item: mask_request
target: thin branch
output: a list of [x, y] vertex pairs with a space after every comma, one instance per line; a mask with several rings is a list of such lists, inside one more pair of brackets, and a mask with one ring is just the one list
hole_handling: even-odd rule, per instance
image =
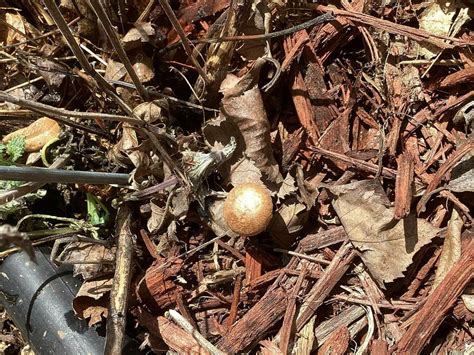
[[97, 0], [89, 0], [90, 4], [97, 16], [100, 20], [108, 37], [118, 56], [124, 65], [128, 73], [141, 97], [145, 100], [148, 100], [148, 93], [138, 77], [125, 51], [120, 42], [120, 40], [107, 14]]
[[195, 66], [200, 75], [205, 82], [208, 83], [209, 79], [203, 68], [194, 56], [193, 51], [190, 45], [190, 42], [177, 18], [167, 0], [158, 0], [162, 8], [172, 24], [174, 28], [178, 34], [182, 42], [184, 48], [189, 57]]
[[107, 94], [111, 96], [118, 105], [129, 115], [133, 115], [133, 111], [115, 92], [113, 87], [98, 73], [95, 70], [88, 61], [87, 58], [76, 41], [64, 18], [54, 0], [43, 0], [51, 16], [67, 42], [74, 55], [75, 55], [81, 66], [90, 76], [92, 76], [97, 83]]
[[129, 290], [130, 286], [133, 249], [133, 236], [131, 230], [131, 210], [127, 205], [123, 205], [118, 209], [117, 224], [118, 243], [116, 255], [116, 265], [112, 288], [110, 296], [110, 304], [106, 330], [106, 343], [104, 353], [105, 355], [122, 354], [122, 350], [125, 336], [125, 331]]

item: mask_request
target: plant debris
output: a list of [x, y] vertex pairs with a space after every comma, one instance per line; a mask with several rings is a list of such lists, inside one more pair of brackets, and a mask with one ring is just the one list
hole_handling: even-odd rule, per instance
[[[474, 346], [472, 322], [474, 318], [473, 158], [474, 154], [473, 111], [474, 41], [470, 8], [462, 2], [440, 0], [372, 3], [364, 0], [305, 3], [259, 1], [73, 0], [35, 2], [0, 0], [0, 164], [24, 171], [47, 171], [49, 184], [30, 176], [31, 181], [11, 181], [0, 175], [0, 258], [22, 251], [33, 257], [37, 246], [49, 245], [53, 264], [71, 268], [80, 284], [71, 311], [88, 326], [106, 333], [105, 354], [121, 353], [127, 336], [135, 338], [143, 351], [180, 353], [361, 354], [472, 353]], [[26, 344], [3, 312], [0, 351], [13, 354]], [[122, 176], [122, 184], [76, 180], [84, 172]], [[252, 229], [240, 214], [251, 209], [265, 214]], [[265, 198], [250, 200], [234, 194], [249, 187], [262, 190]], [[69, 171], [68, 180], [60, 179], [58, 169]], [[10, 301], [0, 285], [0, 301]]]

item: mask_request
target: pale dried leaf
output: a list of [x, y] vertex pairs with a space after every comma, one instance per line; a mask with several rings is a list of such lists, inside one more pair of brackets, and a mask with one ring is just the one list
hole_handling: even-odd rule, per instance
[[456, 209], [453, 209], [447, 230], [438, 266], [436, 270], [435, 277], [431, 291], [432, 292], [442, 281], [451, 268], [461, 257], [461, 231], [463, 226], [463, 222]]
[[470, 312], [474, 313], [474, 282], [473, 282], [467, 286], [461, 298], [465, 306]]
[[163, 201], [156, 199], [151, 199], [150, 202], [151, 211], [151, 215], [147, 222], [147, 226], [148, 230], [152, 233], [160, 232], [164, 228], [166, 228], [168, 224], [165, 222], [169, 221], [169, 214]]
[[217, 237], [228, 236], [235, 237], [238, 235], [230, 229], [227, 225], [223, 217], [223, 211], [224, 199], [217, 199], [209, 203], [207, 210], [208, 218], [204, 218], [204, 221]]
[[158, 123], [156, 122], [167, 124], [169, 117], [169, 107], [167, 99], [157, 99], [159, 100], [154, 100], [150, 102], [145, 102], [141, 104], [134, 108], [133, 112], [140, 118], [149, 123]]
[[[451, 26], [458, 7], [456, 1], [448, 0], [437, 0], [430, 3], [426, 9], [422, 13], [419, 18], [419, 28], [425, 30], [429, 33], [440, 35], [449, 35]], [[439, 53], [440, 49], [432, 45], [426, 44], [420, 46], [419, 53], [427, 59], [431, 59]]]
[[296, 182], [295, 178], [288, 172], [277, 194], [278, 199], [283, 199], [288, 196], [293, 194], [297, 191]]
[[[144, 83], [149, 81], [153, 79], [155, 75], [153, 68], [153, 63], [152, 59], [143, 52], [136, 54], [132, 59], [132, 66], [140, 81], [140, 82]], [[130, 82], [131, 80], [127, 74], [126, 81]]]
[[474, 151], [472, 151], [455, 166], [452, 171], [452, 178], [447, 185], [446, 189], [456, 192], [474, 192]]
[[248, 183], [253, 182], [258, 183], [262, 183], [261, 179], [262, 175], [261, 171], [255, 165], [253, 161], [248, 158], [244, 157], [232, 165], [230, 170], [229, 181], [233, 186], [237, 186], [244, 183]]
[[266, 229], [279, 245], [286, 248], [294, 241], [296, 235], [300, 232], [303, 227], [303, 225], [306, 221], [308, 215], [307, 210], [304, 204], [294, 201], [290, 201], [278, 207], [279, 208], [274, 214], [272, 219]]
[[75, 264], [73, 270], [75, 276], [80, 275], [86, 280], [91, 279], [109, 272], [113, 270], [114, 266], [111, 262], [113, 262], [115, 258], [115, 247], [110, 248], [106, 246], [93, 243], [83, 242], [72, 242], [66, 246], [62, 253], [59, 255], [58, 260], [74, 264], [74, 262], [86, 262], [91, 261], [95, 262], [99, 261], [105, 263], [81, 264]]
[[25, 28], [25, 19], [21, 15], [17, 13], [8, 12], [4, 12], [0, 15], [4, 21], [17, 30], [15, 31], [9, 27], [4, 24], [0, 25], [0, 43], [3, 43], [3, 45], [10, 45], [19, 42], [24, 41], [26, 38], [19, 33], [26, 33]]
[[106, 79], [113, 80], [118, 80], [116, 81], [123, 79], [127, 73], [125, 66], [121, 63], [110, 59], [107, 62], [107, 67], [106, 67], [104, 76]]
[[89, 319], [88, 325], [91, 327], [96, 324], [100, 323], [102, 321], [102, 317], [107, 319], [108, 313], [108, 308], [104, 306], [91, 306], [84, 310], [83, 314], [83, 318], [85, 319]]
[[122, 39], [122, 43], [125, 50], [133, 49], [138, 47], [144, 43], [147, 43], [151, 41], [151, 37], [155, 36], [156, 32], [154, 28], [150, 22], [144, 23], [134, 23], [134, 27], [130, 29], [127, 33]]
[[[244, 151], [246, 156], [255, 162], [256, 166], [264, 173], [265, 173], [270, 181], [277, 182], [282, 180], [278, 165], [273, 155], [272, 146], [270, 136], [270, 127], [259, 88], [254, 86], [241, 94], [235, 97], [235, 88], [243, 85], [241, 83], [246, 82], [251, 79], [244, 77], [240, 79], [229, 73], [221, 86], [221, 90], [224, 95], [222, 102], [221, 115], [225, 118], [231, 120], [237, 125], [239, 133], [235, 137], [237, 141], [237, 148], [236, 153], [240, 151]], [[236, 154], [236, 159], [241, 158]]]
[[329, 189], [335, 196], [333, 206], [352, 243], [361, 253], [361, 257], [371, 274], [381, 287], [386, 283], [391, 282], [397, 278], [403, 277], [403, 273], [412, 262], [413, 255], [423, 246], [429, 243], [437, 234], [439, 230], [423, 219], [410, 215], [399, 221], [393, 220], [394, 208], [390, 204], [380, 183], [374, 180], [364, 180], [345, 185], [334, 186]]
[[47, 117], [42, 117], [34, 122], [28, 126], [13, 132], [4, 137], [2, 141], [3, 143], [7, 143], [15, 137], [25, 137], [25, 152], [33, 152], [38, 151], [45, 145], [52, 140], [58, 138], [61, 132], [61, 128], [57, 122]]

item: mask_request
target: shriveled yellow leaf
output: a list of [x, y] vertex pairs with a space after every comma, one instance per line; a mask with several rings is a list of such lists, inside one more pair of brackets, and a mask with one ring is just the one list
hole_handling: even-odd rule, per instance
[[11, 140], [16, 137], [21, 136], [25, 138], [25, 152], [34, 152], [38, 151], [45, 145], [52, 140], [58, 138], [61, 132], [61, 128], [57, 122], [47, 117], [42, 117], [34, 122], [28, 126], [21, 129], [15, 131], [5, 136], [2, 141], [3, 143], [7, 143]]

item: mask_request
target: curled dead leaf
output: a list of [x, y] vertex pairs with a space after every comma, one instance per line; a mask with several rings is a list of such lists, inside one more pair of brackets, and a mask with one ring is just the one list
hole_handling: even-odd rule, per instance
[[125, 50], [130, 50], [138, 47], [144, 43], [147, 43], [151, 41], [151, 38], [155, 36], [156, 32], [154, 28], [150, 22], [144, 23], [135, 23], [133, 28], [130, 29], [122, 39], [122, 43]]
[[61, 132], [61, 128], [57, 122], [47, 117], [42, 117], [34, 122], [28, 126], [21, 129], [15, 131], [5, 136], [2, 141], [3, 143], [7, 143], [14, 138], [20, 136], [25, 138], [25, 152], [33, 152], [38, 151], [45, 145], [52, 140], [58, 138]]
[[437, 269], [436, 270], [435, 277], [432, 288], [432, 291], [440, 284], [453, 265], [461, 258], [461, 231], [464, 223], [455, 208], [453, 209], [448, 226], [447, 231]]
[[100, 323], [102, 321], [102, 317], [107, 317], [108, 313], [108, 296], [112, 287], [113, 280], [110, 276], [107, 276], [99, 278], [93, 280], [85, 281], [82, 285], [73, 301], [73, 310], [80, 319], [89, 319], [89, 326]]
[[[115, 258], [115, 248], [110, 248], [104, 245], [85, 242], [73, 242], [68, 244], [59, 256], [58, 260], [72, 264], [79, 262], [73, 266], [73, 272], [75, 276], [80, 275], [86, 280], [92, 279], [104, 274], [112, 271], [114, 267], [112, 263]], [[94, 262], [92, 263], [86, 263], [88, 262]]]

